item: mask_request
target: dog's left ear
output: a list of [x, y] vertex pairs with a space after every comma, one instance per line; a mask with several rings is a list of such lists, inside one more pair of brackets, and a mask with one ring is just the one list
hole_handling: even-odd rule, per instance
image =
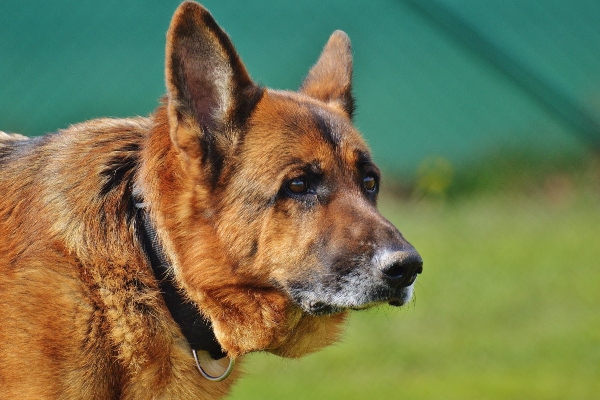
[[352, 77], [353, 67], [351, 45], [349, 37], [342, 31], [338, 30], [332, 34], [324, 48], [316, 64], [311, 68], [300, 89], [300, 91], [314, 98], [340, 107], [352, 118], [354, 110], [354, 99], [352, 95]]
[[231, 139], [224, 132], [234, 130], [243, 123], [260, 97], [263, 90], [253, 83], [228, 36], [217, 24], [209, 12], [197, 3], [191, 2], [183, 2], [176, 11], [172, 19], [167, 36], [166, 63], [166, 82], [168, 93], [168, 110], [171, 138], [176, 147], [189, 155], [206, 159], [214, 155], [217, 160], [223, 156], [219, 152], [219, 147], [224, 148]]

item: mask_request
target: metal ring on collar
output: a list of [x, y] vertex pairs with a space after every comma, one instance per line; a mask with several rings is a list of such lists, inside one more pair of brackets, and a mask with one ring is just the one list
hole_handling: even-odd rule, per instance
[[192, 349], [193, 356], [196, 363], [198, 369], [202, 376], [208, 380], [214, 382], [219, 382], [224, 380], [230, 375], [233, 370], [235, 363], [235, 359], [230, 357], [229, 358], [229, 364], [225, 371], [219, 376], [213, 376], [207, 373], [202, 367], [199, 361], [196, 350]]

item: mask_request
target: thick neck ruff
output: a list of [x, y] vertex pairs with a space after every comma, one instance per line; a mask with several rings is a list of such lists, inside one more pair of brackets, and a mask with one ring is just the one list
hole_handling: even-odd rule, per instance
[[195, 305], [186, 298], [177, 287], [171, 267], [160, 243], [155, 229], [145, 209], [145, 203], [133, 201], [137, 210], [137, 220], [144, 250], [149, 260], [165, 303], [173, 318], [178, 325], [193, 351], [207, 351], [214, 360], [225, 358], [227, 354], [223, 351], [214, 334], [210, 321], [203, 317]]

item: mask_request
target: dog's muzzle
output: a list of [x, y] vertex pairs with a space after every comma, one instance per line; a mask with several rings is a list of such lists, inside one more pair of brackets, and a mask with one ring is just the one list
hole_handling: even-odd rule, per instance
[[[408, 244], [399, 249], [381, 250], [374, 256], [367, 259], [355, 258], [356, 264], [344, 264], [340, 260], [328, 273], [312, 275], [312, 279], [295, 281], [286, 285], [289, 293], [296, 303], [309, 314], [318, 315], [334, 314], [348, 309], [357, 310], [369, 308], [376, 305], [388, 303], [393, 306], [401, 306], [409, 302], [412, 297], [414, 284], [418, 276], [423, 270], [423, 262], [419, 254]], [[332, 272], [336, 269], [341, 272], [337, 274]]]

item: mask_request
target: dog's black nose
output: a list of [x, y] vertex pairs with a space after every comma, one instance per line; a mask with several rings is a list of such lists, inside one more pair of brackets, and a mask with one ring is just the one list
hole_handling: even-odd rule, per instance
[[387, 263], [382, 267], [381, 271], [385, 279], [395, 286], [402, 287], [409, 286], [415, 282], [418, 274], [422, 273], [423, 269], [423, 262], [419, 254], [415, 250], [409, 251], [399, 251], [394, 253], [389, 257], [387, 257]]

